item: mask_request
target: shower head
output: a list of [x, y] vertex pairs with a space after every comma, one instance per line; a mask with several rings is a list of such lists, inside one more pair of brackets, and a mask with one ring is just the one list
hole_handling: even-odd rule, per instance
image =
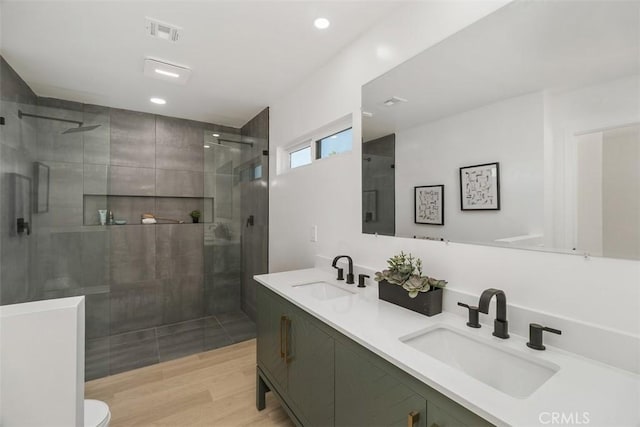
[[101, 126], [102, 125], [97, 125], [83, 126], [83, 122], [75, 120], [65, 119], [47, 116], [39, 115], [35, 114], [25, 113], [18, 109], [18, 116], [21, 120], [24, 116], [56, 121], [68, 123], [73, 123], [79, 126], [76, 128], [72, 128], [65, 130], [62, 134], [91, 131]]
[[80, 125], [76, 128], [72, 128], [65, 130], [62, 134], [76, 133], [79, 132], [85, 132], [93, 130], [101, 126], [102, 125], [96, 125], [84, 126]]

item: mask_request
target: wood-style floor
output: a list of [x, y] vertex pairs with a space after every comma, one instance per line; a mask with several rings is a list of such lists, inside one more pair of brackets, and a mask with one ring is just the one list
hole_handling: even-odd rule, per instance
[[87, 382], [85, 386], [85, 398], [105, 401], [109, 405], [112, 415], [110, 427], [133, 426], [173, 426], [177, 427], [194, 426], [294, 426], [272, 393], [267, 393], [267, 408], [257, 412], [255, 405], [256, 363], [256, 339], [226, 347]]

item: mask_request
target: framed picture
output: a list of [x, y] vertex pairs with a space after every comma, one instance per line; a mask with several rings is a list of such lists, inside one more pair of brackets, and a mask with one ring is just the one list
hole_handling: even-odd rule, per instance
[[429, 186], [420, 186], [414, 187], [414, 222], [418, 224], [444, 225], [444, 185], [431, 185]]
[[499, 162], [464, 167], [460, 168], [460, 188], [461, 210], [500, 210], [500, 197]]

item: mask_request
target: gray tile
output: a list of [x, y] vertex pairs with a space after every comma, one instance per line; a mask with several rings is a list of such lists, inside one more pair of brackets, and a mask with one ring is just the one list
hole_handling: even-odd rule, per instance
[[[38, 132], [37, 136], [39, 152], [39, 158], [47, 161], [60, 162], [70, 162], [82, 164], [83, 160], [83, 141], [81, 133], [62, 134], [63, 132], [77, 125], [51, 120], [26, 118], [23, 120], [34, 120], [37, 124], [37, 128]], [[82, 121], [83, 117], [82, 112], [60, 108], [39, 106], [35, 113], [41, 115], [63, 119]], [[32, 114], [33, 111], [26, 111]]]
[[[241, 270], [241, 245], [239, 242], [229, 241], [222, 238], [214, 237], [213, 257], [207, 260], [207, 261], [213, 269], [214, 273], [230, 274], [235, 273], [239, 274]], [[219, 227], [215, 230], [217, 231]]]
[[186, 223], [192, 223], [190, 212], [197, 210], [202, 213], [204, 209], [203, 199], [199, 198], [173, 197], [157, 197], [155, 211], [158, 217], [174, 219], [183, 221]]
[[51, 233], [50, 248], [49, 254], [42, 254], [41, 261], [46, 267], [46, 280], [44, 284], [44, 290], [47, 291], [82, 287], [83, 285], [82, 246], [82, 232], [59, 232], [61, 233]]
[[50, 186], [49, 209], [49, 213], [39, 214], [42, 218], [47, 220], [51, 225], [60, 226], [78, 226], [83, 224], [83, 165], [80, 163], [54, 163], [50, 162], [46, 164], [50, 167]]
[[129, 283], [129, 288], [119, 289], [112, 289], [110, 293], [110, 319], [111, 323], [110, 330], [112, 334], [138, 330], [146, 328], [154, 327], [162, 323], [162, 288], [160, 283], [156, 282]]
[[197, 197], [203, 197], [204, 179], [204, 175], [202, 172], [182, 171], [156, 169], [156, 194], [159, 196]]
[[84, 194], [93, 194], [104, 195], [108, 194], [108, 165], [88, 164], [84, 163], [83, 183], [84, 187]]
[[82, 250], [80, 258], [80, 262], [82, 270], [82, 284], [83, 288], [90, 288], [106, 286], [109, 282], [109, 258], [110, 260], [109, 249], [110, 241], [108, 232], [103, 229], [96, 231], [86, 231], [81, 233], [81, 238]]
[[175, 323], [159, 326], [156, 329], [156, 335], [159, 337], [163, 337], [168, 335], [172, 335], [198, 329], [203, 329], [205, 325], [205, 318], [200, 318], [198, 319]]
[[110, 295], [107, 293], [101, 293], [97, 294], [85, 295], [85, 333], [87, 340], [102, 337], [108, 337], [110, 333]]
[[204, 330], [205, 334], [204, 339], [204, 350], [210, 350], [226, 346], [233, 344], [233, 342], [224, 329], [219, 323], [215, 317], [209, 317], [205, 319], [205, 326]]
[[85, 164], [95, 164], [106, 165], [110, 164], [110, 108], [91, 105], [84, 105], [84, 121], [85, 125], [101, 125], [98, 128], [82, 134], [84, 145], [84, 160]]
[[89, 339], [85, 341], [85, 381], [88, 381], [109, 375], [109, 337], [103, 337], [105, 338]]
[[201, 128], [193, 125], [192, 122], [180, 119], [158, 116], [156, 122], [156, 168], [164, 169], [202, 172], [204, 164], [204, 151], [203, 144], [204, 140]]
[[3, 100], [10, 100], [18, 102], [28, 102], [34, 104], [36, 103], [37, 99], [35, 94], [27, 84], [5, 60], [1, 55], [0, 58], [0, 74], [2, 75], [2, 79], [0, 79], [0, 90]]
[[245, 313], [239, 312], [234, 313], [229, 313], [216, 315], [216, 317], [225, 331], [232, 340], [235, 343], [255, 338], [256, 334], [256, 325]]
[[172, 334], [163, 336], [158, 338], [159, 354], [160, 360], [161, 362], [186, 356], [204, 351], [204, 327], [202, 324], [199, 328], [182, 331]]
[[227, 219], [233, 219], [234, 215], [234, 196], [236, 196], [233, 183], [234, 179], [233, 175], [229, 174], [216, 174], [215, 183], [215, 188], [214, 209], [216, 218]]
[[154, 364], [159, 362], [158, 347], [157, 339], [155, 335], [155, 330], [151, 329], [146, 331], [139, 331], [110, 337], [110, 375]]
[[171, 279], [164, 280], [163, 293], [164, 298], [162, 319], [165, 324], [172, 323], [199, 318], [203, 316], [204, 309], [203, 304], [203, 280], [202, 276], [191, 276], [189, 277], [178, 277]]
[[241, 301], [240, 278], [239, 274], [229, 273], [231, 274], [216, 274], [212, 280], [208, 280], [205, 287], [204, 300], [206, 315], [212, 315], [229, 312], [239, 311], [241, 306]]
[[113, 288], [118, 289], [125, 288], [128, 283], [149, 281], [155, 279], [156, 275], [156, 226], [152, 225], [109, 226], [110, 236], [110, 250], [109, 254], [110, 268], [110, 277]]
[[153, 196], [156, 191], [156, 173], [154, 169], [150, 168], [127, 167], [117, 166], [111, 166], [109, 170], [109, 195], [116, 195], [143, 196]]
[[135, 167], [155, 168], [155, 116], [150, 114], [136, 112], [125, 110], [112, 109], [110, 119], [111, 126], [110, 133], [110, 160], [112, 165]]
[[221, 313], [215, 316], [215, 317], [220, 324], [224, 326], [232, 323], [245, 322], [250, 322], [249, 317], [244, 312], [240, 311], [235, 311], [233, 312]]
[[179, 278], [187, 276], [202, 276], [204, 271], [203, 262], [203, 224], [166, 224], [156, 226], [156, 273], [158, 278], [168, 279], [173, 278]]

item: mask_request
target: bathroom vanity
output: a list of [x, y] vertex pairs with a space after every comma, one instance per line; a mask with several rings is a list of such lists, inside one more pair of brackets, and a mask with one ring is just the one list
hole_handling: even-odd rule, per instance
[[405, 425], [427, 427], [501, 425], [539, 425], [557, 416], [570, 417], [574, 423], [597, 425], [637, 425], [640, 420], [637, 408], [640, 381], [639, 376], [551, 347], [542, 352], [526, 347], [527, 338], [513, 335], [507, 340], [492, 337], [490, 325], [477, 329], [467, 328], [465, 316], [446, 312], [429, 318], [379, 300], [375, 284], [362, 288], [339, 281], [330, 273], [318, 268], [256, 276], [258, 309], [257, 328], [257, 408], [264, 408], [266, 391], [274, 392], [296, 424], [307, 426]]

